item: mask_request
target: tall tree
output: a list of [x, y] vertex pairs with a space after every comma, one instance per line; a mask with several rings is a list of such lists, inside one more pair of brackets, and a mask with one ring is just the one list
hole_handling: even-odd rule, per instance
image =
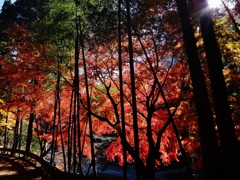
[[[125, 119], [124, 104], [123, 79], [123, 70], [122, 54], [121, 36], [122, 34], [121, 32], [122, 28], [121, 24], [122, 18], [121, 19], [122, 14], [121, 13], [121, 9], [122, 1], [120, 0], [118, 0], [118, 49], [119, 47], [118, 54], [119, 58], [118, 56], [119, 76], [119, 84], [120, 98], [121, 114], [122, 132], [123, 132], [122, 135], [123, 136], [122, 139], [126, 139], [125, 129]], [[127, 178], [127, 155], [125, 142], [123, 140], [122, 144], [123, 148], [123, 179], [126, 180]]]
[[12, 149], [17, 149], [19, 142], [19, 124], [20, 122], [19, 117], [19, 113], [17, 113], [16, 117], [16, 121], [14, 130], [14, 134], [13, 145]]
[[[131, 15], [130, 12], [130, 5], [129, 0], [126, 1], [127, 17], [127, 25], [128, 39], [129, 57], [130, 70], [131, 84], [132, 103], [133, 124], [134, 134], [134, 140], [135, 156], [138, 157], [139, 157], [139, 144], [138, 125], [137, 108], [136, 99], [136, 95], [135, 78], [134, 63], [133, 54], [132, 35]], [[138, 158], [134, 158], [136, 159], [136, 179], [139, 180], [141, 179], [140, 174], [140, 163]]]
[[86, 91], [87, 102], [88, 112], [87, 114], [89, 123], [89, 133], [90, 137], [91, 153], [91, 162], [93, 169], [93, 175], [96, 176], [96, 164], [95, 157], [94, 146], [93, 129], [92, 120], [92, 116], [90, 110], [91, 112], [91, 99], [89, 91], [89, 87], [88, 82], [89, 84], [88, 77], [87, 67], [86, 60], [84, 51], [85, 49], [83, 36], [83, 32], [81, 22], [79, 18], [80, 28], [80, 41], [81, 49], [83, 64], [84, 72], [84, 76]]
[[29, 152], [30, 152], [31, 145], [32, 139], [33, 124], [34, 120], [34, 114], [32, 111], [30, 114], [28, 128], [27, 137], [26, 146], [26, 150], [24, 151]]
[[20, 121], [20, 125], [19, 134], [19, 140], [18, 149], [21, 149], [22, 145], [23, 140], [22, 142], [23, 136], [23, 122], [22, 118], [18, 121]]
[[206, 0], [199, 0], [195, 2], [198, 9], [201, 13], [199, 17], [200, 19], [200, 23], [206, 56], [211, 83], [212, 93], [214, 103], [214, 107], [216, 115], [220, 144], [221, 154], [223, 158], [223, 164], [225, 168], [225, 172], [226, 178], [231, 179], [240, 179], [237, 173], [237, 158], [236, 137], [233, 122], [232, 120], [230, 107], [228, 99], [228, 95], [224, 78], [222, 70], [223, 68], [221, 53], [215, 36], [213, 24], [211, 17], [211, 12], [207, 9], [208, 6]]
[[197, 49], [196, 42], [193, 31], [186, 1], [176, 0], [180, 19], [182, 27], [183, 35], [184, 42], [188, 59], [189, 67], [190, 72], [193, 86], [195, 103], [196, 103], [196, 108], [198, 117], [199, 131], [201, 140], [201, 144], [203, 153], [203, 163], [204, 176], [206, 179], [210, 179], [213, 177], [220, 179], [219, 173], [219, 169], [221, 169], [220, 159], [218, 145], [218, 140], [215, 129], [211, 110], [211, 106], [209, 100], [205, 82]]
[[[4, 131], [4, 148], [7, 148], [7, 126], [5, 126]], [[5, 123], [6, 121], [6, 125], [8, 122], [8, 120], [9, 116], [8, 118], [9, 114], [8, 116], [9, 112], [8, 110], [7, 112], [6, 119]]]

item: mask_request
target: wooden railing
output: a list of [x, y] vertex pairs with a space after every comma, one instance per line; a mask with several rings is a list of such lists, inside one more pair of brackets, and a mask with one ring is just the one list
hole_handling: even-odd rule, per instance
[[35, 166], [40, 168], [43, 174], [46, 178], [60, 180], [100, 180], [101, 178], [89, 176], [81, 176], [81, 175], [64, 172], [61, 171], [55, 167], [52, 166], [47, 162], [46, 161], [35, 154], [21, 150], [17, 150], [2, 148], [0, 148], [0, 154], [13, 156], [17, 158], [23, 158], [27, 161], [35, 165]]

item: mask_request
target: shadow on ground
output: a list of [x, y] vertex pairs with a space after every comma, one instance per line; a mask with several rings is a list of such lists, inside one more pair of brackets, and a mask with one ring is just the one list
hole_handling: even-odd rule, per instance
[[42, 179], [41, 176], [41, 172], [40, 170], [35, 168], [30, 164], [28, 162], [17, 159], [13, 157], [7, 157], [0, 155], [0, 179], [3, 180], [38, 180]]

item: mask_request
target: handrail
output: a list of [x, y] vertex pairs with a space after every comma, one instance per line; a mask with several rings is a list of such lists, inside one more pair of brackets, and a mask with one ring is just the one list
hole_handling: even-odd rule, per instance
[[13, 155], [14, 154], [20, 154], [24, 155], [25, 159], [27, 157], [32, 159], [39, 163], [41, 169], [44, 174], [49, 176], [49, 178], [59, 180], [75, 180], [79, 179], [84, 180], [100, 180], [101, 178], [96, 177], [79, 175], [61, 171], [57, 168], [52, 166], [47, 162], [46, 161], [35, 154], [21, 150], [15, 149], [0, 148], [0, 154], [4, 154], [5, 152], [9, 152]]

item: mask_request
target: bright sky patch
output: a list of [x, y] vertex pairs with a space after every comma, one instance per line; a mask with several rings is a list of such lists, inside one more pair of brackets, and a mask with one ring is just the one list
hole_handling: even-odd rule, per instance
[[221, 4], [221, 0], [209, 0], [207, 1], [210, 8], [215, 8], [219, 7], [222, 3]]

